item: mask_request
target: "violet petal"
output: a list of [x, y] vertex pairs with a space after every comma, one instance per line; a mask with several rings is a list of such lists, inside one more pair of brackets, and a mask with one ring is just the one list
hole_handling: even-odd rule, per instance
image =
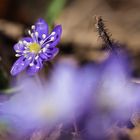
[[27, 58], [32, 57], [30, 55], [26, 58], [23, 56], [20, 57], [13, 65], [11, 71], [10, 71], [13, 76], [16, 75], [22, 71], [28, 66], [31, 61], [32, 60]]
[[39, 33], [39, 37], [42, 41], [43, 38], [42, 36], [44, 33], [47, 37], [49, 33], [49, 28], [47, 23], [44, 21], [46, 20], [44, 20], [40, 18], [40, 20], [39, 18], [35, 25], [35, 32], [38, 32]]

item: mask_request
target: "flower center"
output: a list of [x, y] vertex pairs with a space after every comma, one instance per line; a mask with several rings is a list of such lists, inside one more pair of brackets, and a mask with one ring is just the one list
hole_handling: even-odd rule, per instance
[[33, 43], [28, 46], [31, 52], [36, 53], [38, 53], [41, 47], [40, 46], [38, 43]]

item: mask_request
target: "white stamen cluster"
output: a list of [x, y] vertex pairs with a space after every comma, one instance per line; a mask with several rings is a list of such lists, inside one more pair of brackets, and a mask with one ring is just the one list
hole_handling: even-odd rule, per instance
[[[24, 56], [29, 60], [33, 59], [31, 63], [29, 64], [31, 67], [34, 66], [34, 60], [38, 60], [39, 56], [39, 54], [43, 52], [44, 53], [45, 53], [50, 45], [49, 43], [52, 41], [56, 40], [55, 39], [54, 34], [55, 36], [56, 32], [52, 32], [49, 36], [46, 36], [46, 34], [42, 34], [42, 40], [40, 41], [38, 40], [39, 36], [39, 32], [35, 31], [35, 27], [36, 29], [35, 25], [32, 25], [31, 28], [31, 30], [28, 30], [28, 34], [30, 35], [33, 40], [33, 42], [28, 42], [25, 40], [20, 40], [19, 43], [19, 45], [20, 43], [19, 48], [21, 44], [24, 47], [23, 50], [20, 50], [20, 48], [17, 50], [16, 51], [17, 54], [15, 56], [17, 57]], [[34, 54], [37, 55], [33, 58], [32, 56], [28, 57], [27, 57], [28, 55], [27, 54], [31, 52], [30, 48], [28, 47], [33, 43], [37, 43], [40, 47], [40, 51], [39, 49], [38, 53]], [[42, 45], [46, 46], [42, 48], [41, 47]], [[36, 68], [39, 68], [37, 65]], [[32, 53], [34, 53], [33, 51]]]

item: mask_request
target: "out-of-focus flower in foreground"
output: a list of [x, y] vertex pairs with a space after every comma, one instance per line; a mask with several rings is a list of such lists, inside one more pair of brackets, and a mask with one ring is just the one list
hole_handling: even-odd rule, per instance
[[49, 61], [55, 57], [55, 56], [58, 52], [59, 51], [57, 47], [56, 49], [56, 45], [59, 43], [62, 31], [61, 25], [57, 25], [49, 35], [48, 27], [47, 23], [42, 19], [40, 19], [30, 28], [33, 30], [29, 30], [29, 33], [30, 37], [26, 37], [21, 39], [18, 43], [14, 45], [14, 49], [16, 52], [16, 56], [19, 57], [12, 67], [11, 72], [12, 75], [16, 75], [28, 67], [28, 68], [27, 72], [31, 75], [35, 74], [37, 72], [42, 68], [44, 60], [45, 61]]
[[92, 137], [92, 139], [99, 139], [104, 138], [107, 133], [108, 129], [113, 125], [118, 123], [119, 125], [121, 121], [121, 123], [127, 125], [128, 120], [130, 119], [133, 112], [139, 99], [138, 90], [137, 92], [139, 86], [132, 82], [131, 72], [131, 68], [129, 64], [128, 65], [129, 60], [128, 55], [125, 51], [118, 51], [117, 48], [114, 48], [109, 57], [102, 65], [100, 70], [99, 70], [101, 74], [98, 78], [98, 85], [96, 89], [93, 101], [93, 108], [92, 112], [95, 112], [91, 116], [91, 118], [87, 124], [88, 133], [89, 137]]
[[[55, 125], [60, 122], [65, 124], [70, 123], [73, 119], [73, 115], [78, 116], [84, 112], [84, 107], [88, 101], [89, 96], [91, 92], [94, 87], [95, 79], [91, 77], [91, 74], [94, 73], [94, 67], [90, 66], [87, 66], [81, 69], [77, 66], [73, 60], [66, 61], [66, 60], [61, 61], [57, 63], [54, 67], [54, 71], [52, 73], [50, 80], [46, 81], [42, 84], [39, 84], [38, 80], [36, 80], [36, 77], [29, 77], [20, 75], [18, 80], [19, 86], [23, 86], [22, 90], [15, 94], [9, 99], [5, 101], [0, 104], [0, 113], [1, 115], [0, 120], [9, 123], [12, 128], [17, 129], [18, 133], [24, 133], [29, 132], [29, 130], [37, 129], [41, 127], [46, 126], [48, 130]], [[80, 95], [80, 100], [78, 99]], [[84, 86], [81, 85], [84, 84]]]

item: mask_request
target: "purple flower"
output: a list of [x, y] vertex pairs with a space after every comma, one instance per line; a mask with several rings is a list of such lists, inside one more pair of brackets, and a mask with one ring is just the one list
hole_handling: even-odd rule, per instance
[[[93, 87], [95, 86], [96, 80], [90, 75], [95, 74], [94, 65], [87, 65], [79, 68], [76, 61], [72, 59], [63, 59], [63, 58], [57, 62], [54, 66], [54, 70], [52, 71], [50, 79], [42, 84], [38, 80], [37, 76], [31, 77], [23, 74], [17, 78], [17, 86], [22, 88], [15, 94], [14, 94], [8, 99], [3, 102], [0, 102], [0, 122], [4, 122], [11, 128], [17, 132], [17, 135], [21, 134], [24, 135], [38, 129], [46, 127], [48, 131], [52, 129], [56, 124], [61, 123], [65, 125], [69, 124], [73, 119], [73, 115], [74, 113], [76, 118], [79, 118], [87, 108], [88, 100], [91, 96], [90, 97]], [[80, 101], [79, 98], [79, 92], [80, 94]]]
[[62, 29], [61, 25], [57, 25], [49, 35], [48, 27], [49, 28], [47, 24], [43, 19], [39, 19], [31, 28], [33, 30], [29, 30], [29, 33], [30, 37], [26, 37], [21, 39], [19, 42], [14, 45], [14, 49], [16, 52], [16, 57], [19, 57], [17, 61], [14, 64], [11, 70], [11, 74], [14, 75], [16, 75], [28, 67], [27, 73], [31, 75], [35, 74], [37, 72], [42, 68], [44, 60], [45, 61], [49, 61], [55, 57], [59, 50], [56, 46], [59, 43], [62, 31]]
[[126, 51], [124, 50], [118, 50], [118, 49], [114, 47], [114, 50], [111, 50], [109, 57], [106, 61], [102, 63], [101, 67], [98, 70], [98, 79], [97, 88], [93, 94], [94, 94], [92, 102], [92, 111], [91, 109], [92, 114], [88, 120], [87, 125], [88, 137], [90, 137], [90, 139], [105, 139], [108, 129], [113, 126], [117, 124], [121, 124], [127, 125], [128, 120], [129, 120], [136, 109], [136, 105], [139, 101], [139, 93], [140, 85], [133, 82], [132, 80], [132, 76], [131, 67], [129, 64], [129, 57]]

